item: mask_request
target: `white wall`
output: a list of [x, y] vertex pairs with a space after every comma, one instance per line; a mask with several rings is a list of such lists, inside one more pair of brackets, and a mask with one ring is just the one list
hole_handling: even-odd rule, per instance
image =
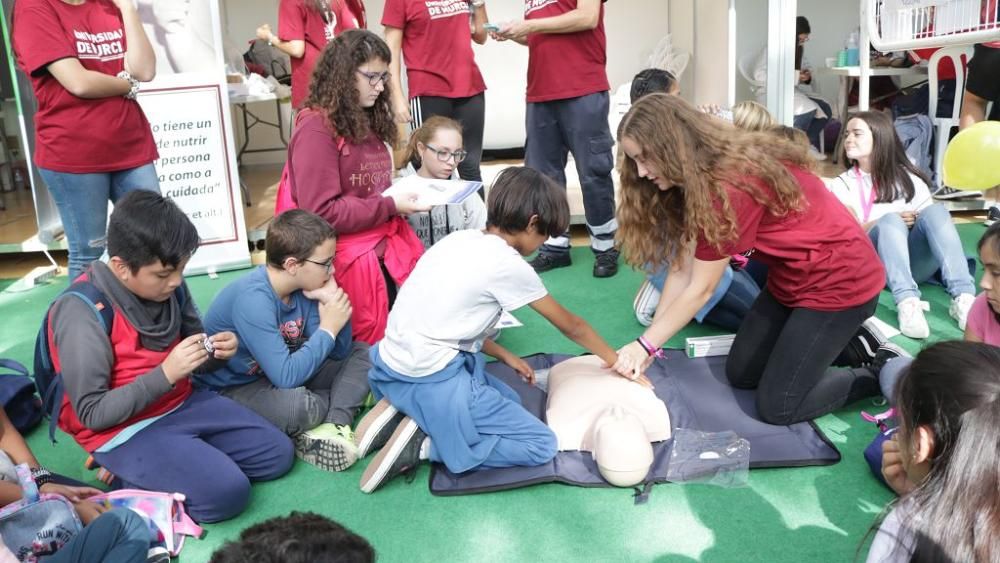
[[[527, 49], [517, 44], [488, 42], [482, 46], [474, 46], [477, 60], [487, 85], [486, 148], [520, 147], [524, 139], [524, 94], [526, 85]], [[605, 26], [608, 39], [608, 76], [613, 91], [645, 66], [646, 61], [653, 48], [667, 32], [667, 4], [661, 0], [616, 0], [605, 5]], [[221, 0], [226, 35], [231, 43], [244, 50], [248, 40], [252, 39], [257, 26], [267, 21], [276, 30], [278, 0]], [[495, 22], [522, 18], [524, 4], [518, 0], [494, 1], [488, 4], [490, 19]], [[381, 35], [381, 18], [384, 0], [365, 0], [369, 28]], [[276, 143], [278, 138], [273, 129], [254, 128], [252, 146]], [[245, 155], [245, 163], [281, 162], [285, 155], [276, 152]], [[274, 109], [263, 103], [250, 108], [266, 119], [274, 115]]]
[[[727, 104], [728, 85], [731, 80], [727, 64], [729, 36], [728, 21], [728, 0], [669, 0], [670, 32], [674, 46], [691, 53], [692, 58], [681, 80], [681, 96], [695, 104]], [[738, 4], [744, 0], [736, 0]]]

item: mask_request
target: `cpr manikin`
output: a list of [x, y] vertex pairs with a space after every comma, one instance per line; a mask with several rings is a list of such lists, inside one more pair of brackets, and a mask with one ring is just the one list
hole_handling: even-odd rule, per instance
[[608, 369], [602, 369], [600, 359], [595, 356], [583, 356], [564, 361], [550, 368], [548, 380], [547, 423], [556, 435], [560, 452], [576, 450], [591, 452], [604, 479], [615, 486], [632, 486], [644, 480], [653, 461], [652, 443], [667, 440], [671, 435], [669, 416], [665, 404], [648, 388], [623, 378]]

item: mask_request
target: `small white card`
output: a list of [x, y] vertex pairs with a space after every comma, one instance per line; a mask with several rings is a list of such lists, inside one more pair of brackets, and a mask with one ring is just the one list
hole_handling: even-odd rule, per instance
[[495, 329], [514, 328], [523, 326], [523, 324], [510, 313], [504, 310], [494, 327]]

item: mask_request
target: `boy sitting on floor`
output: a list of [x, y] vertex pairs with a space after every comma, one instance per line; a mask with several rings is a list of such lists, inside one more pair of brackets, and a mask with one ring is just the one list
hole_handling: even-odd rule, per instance
[[94, 306], [70, 291], [59, 297], [50, 311], [48, 336], [54, 368], [61, 372], [65, 390], [58, 419], [60, 428], [75, 439], [102, 466], [117, 476], [124, 487], [185, 494], [189, 516], [200, 522], [224, 521], [243, 511], [250, 497], [250, 480], [270, 480], [287, 473], [294, 460], [291, 441], [259, 415], [217, 394], [193, 390], [189, 377], [210, 358], [204, 341], [212, 342], [215, 360], [228, 360], [238, 347], [235, 335], [225, 332], [207, 336], [181, 273], [200, 243], [197, 230], [185, 214], [171, 201], [152, 191], [134, 191], [121, 198], [113, 210], [107, 232], [108, 263], [95, 260], [80, 279], [92, 283], [114, 308], [113, 326], [107, 332]]
[[[546, 424], [524, 409], [515, 390], [485, 372], [483, 352], [504, 362], [533, 384], [534, 370], [523, 360], [493, 341], [494, 327], [503, 312], [529, 305], [570, 339], [602, 359], [609, 367], [617, 361], [617, 354], [585, 320], [567, 310], [548, 293], [537, 273], [523, 257], [534, 253], [548, 237], [566, 232], [570, 215], [564, 191], [548, 177], [530, 168], [511, 167], [499, 174], [488, 196], [487, 229], [455, 231], [427, 250], [402, 288], [388, 320], [385, 338], [371, 349], [372, 365], [369, 378], [374, 394], [385, 397], [358, 424], [359, 456], [383, 447], [362, 475], [361, 491], [370, 493], [424, 459], [443, 462], [454, 474], [480, 468], [542, 465], [557, 454], [557, 439]], [[633, 378], [649, 384], [645, 377], [635, 373]]]
[[351, 426], [355, 414], [369, 393], [367, 374], [370, 367], [367, 343], [352, 342], [351, 305], [346, 295], [332, 280], [336, 235], [326, 220], [306, 210], [297, 209], [284, 212], [273, 220], [266, 235], [267, 264], [229, 285], [217, 297], [206, 315], [205, 326], [212, 331], [234, 331], [240, 339], [236, 355], [221, 369], [197, 378], [199, 385], [204, 385], [252, 409], [289, 435], [296, 435], [296, 456], [325, 470], [341, 471], [351, 466], [357, 458]]

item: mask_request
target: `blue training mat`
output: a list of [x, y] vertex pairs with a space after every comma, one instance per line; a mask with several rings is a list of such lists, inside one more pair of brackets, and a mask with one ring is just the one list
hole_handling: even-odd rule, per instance
[[[785, 426], [771, 425], [757, 420], [754, 391], [735, 389], [728, 385], [725, 376], [725, 356], [689, 359], [681, 350], [667, 350], [665, 359], [658, 359], [646, 373], [654, 385], [656, 394], [667, 406], [673, 428], [684, 428], [708, 432], [733, 431], [750, 442], [750, 468], [793, 467], [834, 464], [841, 460], [841, 454], [811, 421]], [[498, 491], [541, 483], [558, 482], [586, 487], [608, 487], [589, 452], [568, 451], [558, 453], [553, 460], [543, 466], [479, 470], [454, 475], [443, 464], [433, 463], [429, 484], [432, 494], [445, 496]], [[514, 371], [499, 361], [487, 365], [487, 371], [507, 383], [519, 394], [525, 409], [545, 421], [546, 392], [522, 381]], [[672, 444], [672, 439], [654, 444], [654, 461], [646, 480], [647, 484], [665, 482]], [[537, 354], [524, 358], [535, 370], [547, 368], [570, 357], [566, 355]]]

